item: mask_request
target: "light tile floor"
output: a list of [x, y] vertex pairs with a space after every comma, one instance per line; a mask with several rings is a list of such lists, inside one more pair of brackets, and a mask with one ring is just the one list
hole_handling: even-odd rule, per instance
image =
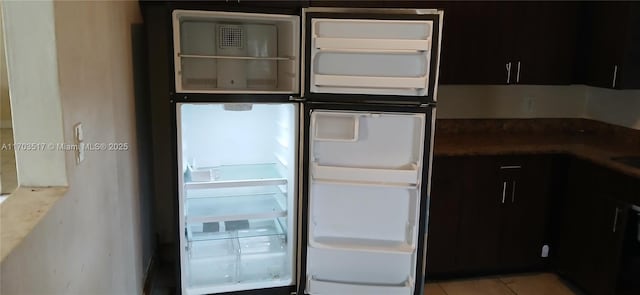
[[579, 295], [579, 293], [574, 291], [569, 287], [559, 278], [554, 274], [544, 273], [538, 274], [531, 274], [482, 278], [463, 280], [445, 281], [426, 284], [425, 295]]

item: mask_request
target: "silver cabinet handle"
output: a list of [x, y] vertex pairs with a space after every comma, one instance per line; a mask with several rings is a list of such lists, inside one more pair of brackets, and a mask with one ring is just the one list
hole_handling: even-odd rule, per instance
[[617, 75], [618, 69], [618, 65], [614, 65], [614, 71], [613, 75], [612, 88], [615, 88], [616, 86]]
[[615, 212], [613, 226], [613, 233], [615, 233], [617, 229], [618, 218], [620, 210], [618, 207], [616, 207]]
[[517, 83], [519, 83], [520, 79], [520, 75], [521, 63], [522, 62], [518, 61], [517, 66], [516, 82]]
[[511, 62], [508, 62], [505, 67], [507, 72], [507, 79], [506, 83], [508, 84], [510, 83], [511, 69]]
[[512, 190], [512, 203], [516, 202], [515, 201], [515, 197], [516, 187], [517, 182], [515, 181], [513, 181]]
[[503, 181], [502, 199], [501, 203], [503, 204], [505, 203], [506, 193], [507, 182], [505, 181]]

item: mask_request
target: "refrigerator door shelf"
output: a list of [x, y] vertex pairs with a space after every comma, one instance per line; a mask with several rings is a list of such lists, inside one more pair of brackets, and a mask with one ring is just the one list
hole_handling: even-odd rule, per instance
[[322, 180], [333, 180], [353, 182], [376, 183], [390, 183], [413, 184], [419, 184], [418, 175], [419, 173], [417, 164], [412, 164], [394, 169], [361, 168], [357, 167], [324, 166], [314, 162], [312, 165], [312, 175], [313, 179]]
[[307, 287], [308, 293], [312, 295], [321, 295], [350, 294], [357, 295], [355, 294], [378, 295], [408, 295], [412, 294], [413, 288], [413, 282], [409, 279], [402, 284], [394, 285], [376, 285], [358, 284], [339, 281], [330, 281], [322, 280], [312, 277], [308, 280]]
[[211, 181], [201, 182], [195, 182], [192, 180], [185, 183], [186, 190], [195, 189], [222, 188], [252, 186], [279, 185], [287, 185], [287, 179], [281, 175], [276, 164], [268, 164], [234, 165], [226, 165], [215, 167], [208, 167], [198, 168], [197, 171], [210, 169], [212, 177]]
[[185, 219], [187, 224], [197, 223], [257, 219], [266, 219], [270, 218], [283, 217], [287, 215], [286, 204], [286, 196], [281, 193], [276, 194], [264, 194], [241, 196], [235, 196], [187, 199], [186, 211], [186, 215]]
[[319, 248], [341, 250], [361, 251], [368, 252], [397, 253], [411, 254], [416, 249], [407, 242], [392, 241], [386, 240], [362, 239], [335, 237], [314, 237], [310, 239], [309, 243], [312, 247]]
[[413, 277], [413, 273], [415, 254], [374, 252], [349, 251], [308, 247], [308, 263], [310, 267], [307, 271], [307, 277], [311, 276], [324, 280], [350, 282], [356, 284], [387, 285], [396, 285], [401, 284], [406, 281], [408, 277]]
[[[187, 226], [186, 234], [187, 242], [190, 244], [194, 242], [214, 240], [224, 240], [241, 238], [265, 236], [281, 236], [286, 234], [286, 231], [278, 219], [267, 219], [265, 220], [247, 220], [248, 228], [240, 229], [231, 229], [227, 228], [227, 223], [221, 221], [218, 225], [218, 231], [209, 231], [206, 229], [204, 224], [192, 224]], [[228, 223], [228, 225], [232, 225], [232, 223]]]

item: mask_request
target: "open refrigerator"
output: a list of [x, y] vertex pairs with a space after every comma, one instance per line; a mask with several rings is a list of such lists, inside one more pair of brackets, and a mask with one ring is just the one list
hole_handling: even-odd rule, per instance
[[435, 10], [309, 8], [296, 15], [175, 9], [172, 14], [175, 78], [176, 142], [178, 177], [178, 213], [180, 253], [180, 291], [184, 294], [400, 294], [421, 294], [423, 290], [430, 167], [440, 31], [443, 13]]

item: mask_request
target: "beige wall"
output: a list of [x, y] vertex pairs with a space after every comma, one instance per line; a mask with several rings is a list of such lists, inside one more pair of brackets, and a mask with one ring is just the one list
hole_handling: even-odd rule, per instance
[[73, 151], [65, 154], [70, 189], [35, 229], [1, 264], [0, 293], [4, 295], [17, 294], [141, 294], [144, 268], [142, 264], [139, 212], [139, 194], [137, 167], [130, 24], [141, 22], [138, 3], [131, 1], [55, 1], [54, 8], [57, 55], [64, 124], [65, 142], [73, 142], [73, 125], [79, 122], [83, 123], [86, 142], [128, 142], [130, 147], [129, 152], [88, 152], [82, 164], [76, 166]]
[[585, 87], [580, 85], [557, 86], [513, 85], [509, 86], [489, 85], [473, 85], [453, 86], [445, 85], [439, 87], [437, 114], [438, 118], [452, 119], [461, 118], [534, 118], [538, 117], [555, 118], [579, 118], [584, 116], [586, 107], [585, 100]]
[[587, 104], [586, 117], [595, 119], [609, 123], [628, 127], [640, 130], [640, 90], [615, 90], [600, 88], [588, 87], [586, 97]]
[[[9, 128], [11, 125], [11, 116], [9, 96], [9, 89], [7, 77], [7, 72], [5, 56], [4, 43], [4, 39], [2, 25], [2, 13], [0, 13], [0, 127], [5, 128]], [[1, 12], [1, 6], [0, 9]]]
[[496, 85], [471, 85], [455, 86], [445, 85], [439, 87], [437, 117], [445, 119], [474, 118], [587, 118], [636, 129], [640, 129], [640, 90], [615, 90], [591, 87], [580, 85], [560, 86], [512, 85], [508, 86]]

